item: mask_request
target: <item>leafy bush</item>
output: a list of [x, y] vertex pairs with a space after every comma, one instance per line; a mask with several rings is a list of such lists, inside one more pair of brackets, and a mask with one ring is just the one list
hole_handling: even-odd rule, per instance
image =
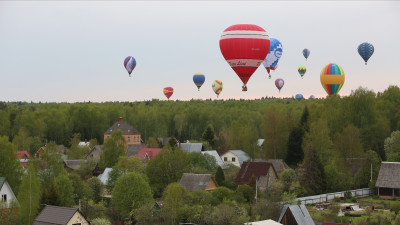
[[348, 199], [352, 198], [352, 195], [350, 191], [346, 191], [344, 194], [344, 196], [347, 200]]

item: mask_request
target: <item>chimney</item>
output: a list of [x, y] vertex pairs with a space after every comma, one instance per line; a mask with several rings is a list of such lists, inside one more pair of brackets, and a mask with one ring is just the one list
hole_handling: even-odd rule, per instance
[[123, 122], [123, 117], [120, 117], [119, 120], [119, 122]]

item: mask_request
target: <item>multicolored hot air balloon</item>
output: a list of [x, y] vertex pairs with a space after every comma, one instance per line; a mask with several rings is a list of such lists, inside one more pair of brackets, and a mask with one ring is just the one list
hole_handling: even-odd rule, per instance
[[365, 63], [366, 66], [367, 64], [367, 62], [372, 55], [373, 55], [374, 51], [374, 46], [366, 41], [358, 46], [358, 52], [363, 59], [364, 59]]
[[263, 64], [267, 71], [269, 75], [269, 79], [270, 77], [271, 79], [270, 70], [275, 70], [277, 67], [278, 62], [281, 56], [282, 56], [283, 48], [282, 50], [282, 45], [278, 40], [274, 38], [270, 38], [270, 46], [269, 51], [266, 57], [263, 61]]
[[280, 93], [281, 88], [284, 86], [284, 80], [280, 78], [279, 78], [275, 80], [275, 85], [278, 89]]
[[306, 72], [306, 67], [302, 65], [298, 67], [298, 71], [302, 78], [303, 78], [303, 77]]
[[345, 79], [345, 74], [343, 70], [339, 65], [332, 63], [330, 63], [325, 66], [322, 70], [320, 76], [320, 80], [323, 87], [329, 96], [330, 95], [334, 95], [338, 93], [342, 87], [344, 83]]
[[215, 93], [217, 94], [217, 99], [220, 93], [221, 93], [223, 88], [223, 84], [222, 81], [218, 80], [215, 80], [212, 84], [212, 88]]
[[134, 69], [136, 66], [136, 60], [131, 56], [129, 56], [125, 58], [124, 62], [124, 66], [127, 71], [128, 71], [129, 75], [130, 78], [131, 76], [131, 74]]
[[303, 55], [306, 59], [307, 61], [307, 57], [308, 58], [310, 54], [310, 50], [306, 48], [303, 50]]
[[303, 99], [303, 95], [301, 94], [296, 94], [295, 98], [298, 100], [299, 100]]
[[163, 90], [164, 95], [166, 96], [168, 100], [169, 100], [169, 99], [172, 95], [174, 91], [175, 90], [171, 87], [165, 87]]
[[262, 28], [256, 25], [248, 24], [236, 24], [238, 25], [233, 25], [224, 30], [221, 36], [219, 44], [222, 55], [243, 82], [242, 90], [247, 91], [246, 84], [252, 75], [266, 57], [270, 47], [270, 41], [267, 32]]
[[202, 86], [205, 81], [205, 75], [201, 73], [197, 73], [193, 75], [193, 80], [198, 89], [199, 90], [201, 86]]

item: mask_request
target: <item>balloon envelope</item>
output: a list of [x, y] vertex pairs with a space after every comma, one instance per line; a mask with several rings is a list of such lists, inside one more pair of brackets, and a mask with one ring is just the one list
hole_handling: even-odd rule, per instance
[[168, 100], [169, 100], [169, 99], [172, 95], [174, 91], [175, 90], [171, 87], [165, 87], [163, 90], [164, 95], [166, 96]]
[[200, 73], [195, 73], [197, 74], [193, 75], [193, 80], [198, 89], [199, 90], [201, 86], [202, 86], [205, 81], [205, 77], [204, 74]]
[[296, 94], [295, 98], [298, 100], [299, 100], [303, 99], [303, 95], [301, 94]]
[[256, 25], [248, 24], [236, 24], [238, 25], [233, 25], [224, 30], [221, 36], [219, 44], [222, 55], [239, 77], [245, 85], [252, 75], [266, 57], [270, 47], [270, 40], [266, 31], [262, 28]]
[[217, 94], [217, 98], [222, 91], [223, 87], [223, 85], [222, 81], [218, 80], [216, 80], [212, 83], [212, 87], [213, 91]]
[[306, 48], [306, 49], [303, 50], [303, 55], [306, 59], [307, 61], [307, 57], [308, 58], [310, 54], [310, 50]]
[[367, 62], [374, 52], [374, 46], [372, 44], [365, 42], [358, 46], [358, 52], [363, 59], [364, 59], [366, 66], [367, 64]]
[[345, 79], [345, 74], [343, 70], [339, 65], [332, 63], [330, 63], [325, 66], [322, 70], [320, 76], [320, 80], [323, 87], [329, 96], [330, 95], [334, 95], [338, 93], [342, 87], [344, 83]]
[[275, 80], [275, 85], [278, 89], [280, 93], [281, 88], [284, 86], [284, 80], [280, 78], [279, 78]]
[[129, 75], [129, 77], [136, 66], [136, 60], [131, 56], [129, 56], [125, 58], [124, 62], [124, 66], [127, 71], [128, 71]]
[[270, 38], [270, 46], [269, 51], [266, 57], [263, 61], [263, 65], [266, 69], [269, 74], [270, 72], [270, 70], [275, 70], [277, 67], [278, 62], [282, 55], [283, 49], [282, 50], [282, 45], [279, 40], [278, 40], [274, 38]]
[[315, 99], [315, 97], [316, 96], [312, 95], [308, 98], [311, 100]]
[[302, 78], [306, 72], [306, 67], [302, 65], [303, 66], [299, 66], [298, 69], [298, 71]]

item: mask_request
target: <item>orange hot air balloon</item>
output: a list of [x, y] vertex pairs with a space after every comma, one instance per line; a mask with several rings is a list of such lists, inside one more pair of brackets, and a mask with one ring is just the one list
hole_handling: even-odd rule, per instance
[[172, 95], [174, 91], [175, 90], [171, 87], [165, 87], [163, 90], [164, 95], [168, 98], [168, 101], [169, 99]]

